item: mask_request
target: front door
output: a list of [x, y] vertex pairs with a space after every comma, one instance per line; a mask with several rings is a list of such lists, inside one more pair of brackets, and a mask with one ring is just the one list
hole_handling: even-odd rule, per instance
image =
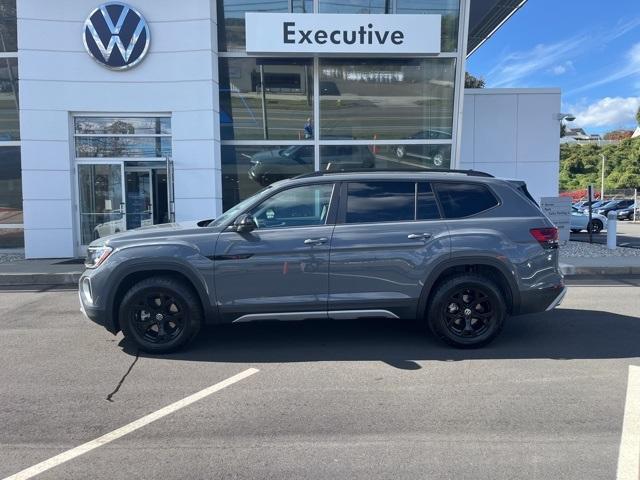
[[126, 188], [126, 226], [127, 230], [155, 224], [153, 211], [154, 207], [153, 202], [152, 173], [151, 169], [125, 168]]
[[306, 185], [283, 190], [266, 199], [248, 213], [252, 215], [257, 225], [256, 229], [247, 233], [234, 232], [230, 228], [220, 234], [215, 251], [215, 279], [217, 299], [220, 314], [225, 320], [232, 321], [243, 317], [247, 319], [287, 319], [326, 316], [328, 288], [329, 247], [334, 226], [330, 214], [330, 206], [334, 185], [330, 183], [321, 183], [316, 185]]

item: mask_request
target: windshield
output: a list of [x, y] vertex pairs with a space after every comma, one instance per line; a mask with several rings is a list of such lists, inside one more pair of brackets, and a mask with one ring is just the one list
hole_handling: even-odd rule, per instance
[[263, 196], [273, 187], [267, 186], [252, 196], [237, 204], [228, 210], [211, 222], [208, 226], [217, 226], [221, 225], [238, 216], [246, 207], [254, 202], [258, 198]]

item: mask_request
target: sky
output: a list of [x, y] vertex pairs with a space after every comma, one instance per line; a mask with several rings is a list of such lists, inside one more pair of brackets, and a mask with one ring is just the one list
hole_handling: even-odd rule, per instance
[[581, 126], [589, 133], [602, 133], [621, 128], [633, 129], [636, 125], [635, 113], [640, 105], [640, 0], [528, 0], [521, 9], [505, 23], [497, 33], [483, 44], [467, 61], [467, 72], [485, 80], [487, 88], [522, 87], [560, 87], [562, 91], [562, 108], [564, 113], [574, 114], [577, 118], [570, 126]]

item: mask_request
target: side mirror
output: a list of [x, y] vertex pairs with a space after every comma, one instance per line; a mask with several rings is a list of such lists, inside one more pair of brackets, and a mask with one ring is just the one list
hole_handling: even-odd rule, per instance
[[254, 219], [251, 215], [247, 214], [243, 214], [238, 217], [234, 223], [237, 232], [241, 233], [245, 232], [249, 232], [257, 228], [257, 226]]

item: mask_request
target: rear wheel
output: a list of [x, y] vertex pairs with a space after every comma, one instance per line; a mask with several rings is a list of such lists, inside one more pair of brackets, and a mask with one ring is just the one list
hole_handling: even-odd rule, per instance
[[192, 290], [182, 282], [170, 277], [151, 277], [140, 282], [131, 287], [123, 299], [120, 308], [120, 323], [124, 336], [135, 343], [141, 350], [152, 353], [167, 353], [178, 349], [187, 343], [198, 333], [202, 320], [202, 312], [198, 299]]
[[462, 274], [450, 278], [438, 286], [432, 297], [427, 313], [428, 324], [433, 333], [442, 340], [456, 347], [463, 348], [471, 348], [483, 346], [492, 341], [502, 330], [506, 317], [507, 311], [503, 293], [495, 283], [483, 276], [471, 274]]
[[404, 146], [396, 146], [395, 149], [395, 154], [397, 158], [402, 158], [405, 156], [406, 152], [406, 150]]

